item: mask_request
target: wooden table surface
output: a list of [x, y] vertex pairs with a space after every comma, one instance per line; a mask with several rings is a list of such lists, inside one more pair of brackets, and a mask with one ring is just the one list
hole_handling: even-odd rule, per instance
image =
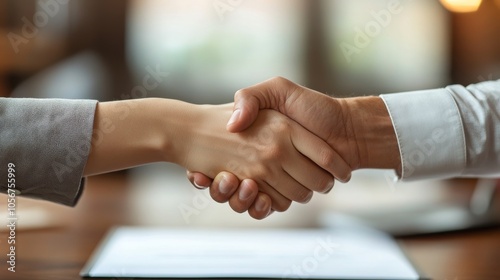
[[[80, 279], [79, 272], [96, 246], [109, 229], [114, 226], [134, 224], [131, 219], [127, 204], [127, 178], [123, 173], [89, 178], [85, 193], [75, 209], [47, 203], [42, 205], [53, 209], [51, 213], [59, 218], [51, 227], [38, 229], [19, 229], [16, 234], [16, 273], [7, 271], [6, 256], [7, 252], [6, 248], [7, 232], [0, 232], [0, 279], [28, 279], [32, 280], [41, 279]], [[500, 279], [500, 228], [486, 230], [399, 239], [402, 246], [406, 251], [409, 257], [423, 274], [433, 279], [440, 280], [453, 280]], [[19, 215], [19, 223], [23, 223], [23, 216]], [[19, 208], [24, 204], [19, 203]]]

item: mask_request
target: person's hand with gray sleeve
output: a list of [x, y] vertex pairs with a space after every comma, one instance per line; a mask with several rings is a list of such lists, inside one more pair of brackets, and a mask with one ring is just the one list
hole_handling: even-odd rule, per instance
[[[104, 102], [78, 100], [18, 99], [2, 98], [0, 102], [1, 172], [0, 191], [9, 194], [16, 190], [21, 195], [49, 200], [67, 205], [74, 205], [82, 191], [82, 177], [120, 170], [148, 163], [165, 161], [175, 163], [184, 167], [213, 177], [223, 171], [229, 172], [239, 180], [251, 178], [257, 188], [274, 195], [270, 197], [254, 192], [249, 192], [246, 208], [253, 207], [249, 214], [255, 217], [266, 217], [272, 203], [275, 211], [285, 211], [293, 201], [305, 203], [311, 199], [313, 191], [326, 192], [333, 187], [334, 177], [349, 178], [350, 170], [345, 161], [323, 162], [322, 155], [332, 158], [339, 157], [334, 151], [328, 152], [328, 144], [287, 117], [273, 110], [261, 111], [254, 123], [241, 133], [229, 133], [225, 126], [231, 115], [233, 104], [215, 105], [196, 105], [176, 100], [157, 98]], [[288, 185], [287, 189], [276, 190], [280, 185]]]

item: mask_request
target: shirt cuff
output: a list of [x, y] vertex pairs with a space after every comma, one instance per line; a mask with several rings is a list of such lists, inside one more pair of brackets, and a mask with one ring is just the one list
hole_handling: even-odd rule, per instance
[[401, 180], [431, 179], [455, 177], [461, 175], [466, 166], [466, 149], [464, 131], [461, 117], [457, 105], [449, 92], [445, 89], [429, 90], [380, 95], [389, 112], [397, 137], [401, 157], [402, 169]]

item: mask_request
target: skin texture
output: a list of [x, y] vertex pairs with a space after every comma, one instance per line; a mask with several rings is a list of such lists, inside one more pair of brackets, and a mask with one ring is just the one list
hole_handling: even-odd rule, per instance
[[328, 192], [333, 186], [334, 178], [331, 174], [342, 177], [348, 177], [349, 168], [346, 162], [338, 160], [328, 160], [341, 157], [334, 151], [322, 152], [328, 150], [328, 144], [292, 120], [273, 110], [262, 110], [251, 124], [243, 132], [231, 133], [226, 130], [226, 125], [232, 113], [233, 104], [219, 105], [195, 105], [173, 100], [152, 98], [146, 99], [99, 103], [96, 110], [91, 150], [84, 173], [85, 176], [114, 171], [152, 162], [164, 161], [178, 164], [189, 170], [195, 171], [202, 185], [212, 181], [199, 174], [205, 174], [219, 186], [210, 190], [212, 197], [219, 202], [230, 194], [236, 198], [228, 198], [240, 203], [234, 210], [242, 213], [251, 207], [251, 216], [268, 215], [273, 211], [286, 211], [293, 200], [304, 204], [311, 199], [313, 192]]
[[[393, 169], [400, 173], [401, 166], [399, 150], [395, 133], [389, 114], [381, 98], [372, 96], [341, 99], [333, 98], [296, 84], [283, 78], [278, 77], [239, 91], [235, 94], [234, 112], [227, 125], [227, 130], [234, 133], [243, 131], [254, 122], [263, 109], [272, 109], [278, 111], [295, 121], [328, 143], [328, 149], [337, 153], [341, 157], [324, 161], [344, 160], [348, 165], [350, 169], [341, 173], [350, 175], [343, 177], [334, 175], [336, 179], [345, 182], [349, 180], [351, 171], [363, 168], [376, 168]], [[217, 181], [211, 182], [210, 178], [196, 173], [188, 176], [191, 182], [196, 182], [212, 189], [221, 189]], [[228, 202], [232, 208], [242, 210], [248, 203], [243, 204], [232, 195], [221, 195], [219, 191], [214, 191], [219, 202]], [[259, 216], [252, 216], [259, 219], [264, 218], [263, 212], [258, 212]], [[237, 192], [239, 187], [235, 185], [228, 186]], [[247, 208], [249, 212], [256, 213], [251, 206]], [[231, 178], [230, 182], [235, 183], [235, 178]], [[249, 188], [246, 186], [240, 185], [239, 188]], [[273, 195], [266, 193], [271, 199]], [[230, 177], [231, 173], [224, 176]], [[249, 191], [255, 191], [254, 187]]]

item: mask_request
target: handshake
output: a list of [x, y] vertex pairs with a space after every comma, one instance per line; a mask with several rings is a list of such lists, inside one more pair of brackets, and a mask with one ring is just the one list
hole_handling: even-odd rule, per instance
[[[447, 178], [461, 176], [499, 176], [500, 164], [500, 81], [490, 81], [468, 86], [452, 85], [445, 88], [367, 97], [333, 98], [293, 83], [283, 78], [274, 78], [236, 92], [234, 104], [216, 105], [197, 105], [165, 98], [150, 98], [104, 102], [88, 100], [56, 100], [4, 98], [0, 102], [3, 124], [8, 125], [1, 135], [14, 140], [0, 142], [9, 155], [1, 158], [0, 163], [22, 162], [24, 167], [16, 172], [28, 181], [18, 182], [19, 191], [32, 196], [74, 206], [80, 196], [82, 176], [95, 175], [160, 161], [176, 163], [188, 170], [188, 179], [199, 188], [210, 188], [211, 197], [218, 202], [228, 202], [236, 212], [247, 212], [256, 219], [265, 218], [274, 211], [286, 211], [293, 201], [306, 204], [315, 192], [328, 193], [336, 181], [349, 182], [352, 171], [363, 168], [393, 169], [403, 179]], [[30, 129], [16, 125], [18, 119], [25, 119], [32, 127], [41, 128], [40, 133], [33, 134]], [[46, 164], [28, 160], [34, 155]], [[69, 152], [76, 148], [78, 152], [75, 157]], [[34, 169], [39, 176], [29, 176]], [[7, 193], [6, 188], [0, 187], [0, 192]], [[55, 165], [61, 161], [67, 164]]]
[[[307, 203], [312, 197], [314, 192], [327, 193], [333, 188], [335, 180], [342, 182], [349, 182], [353, 170], [364, 168], [380, 168], [393, 169], [400, 173], [401, 165], [398, 143], [392, 122], [383, 100], [379, 97], [333, 98], [296, 84], [283, 78], [274, 78], [262, 83], [237, 91], [234, 105], [204, 106], [207, 119], [198, 125], [196, 139], [190, 139], [189, 150], [176, 162], [188, 169], [187, 176], [194, 186], [201, 189], [210, 188], [210, 195], [216, 201], [221, 203], [228, 202], [233, 210], [240, 213], [247, 211], [254, 219], [263, 219], [275, 211], [282, 212], [288, 209], [292, 202]], [[214, 139], [209, 143], [200, 143], [208, 139]]]

